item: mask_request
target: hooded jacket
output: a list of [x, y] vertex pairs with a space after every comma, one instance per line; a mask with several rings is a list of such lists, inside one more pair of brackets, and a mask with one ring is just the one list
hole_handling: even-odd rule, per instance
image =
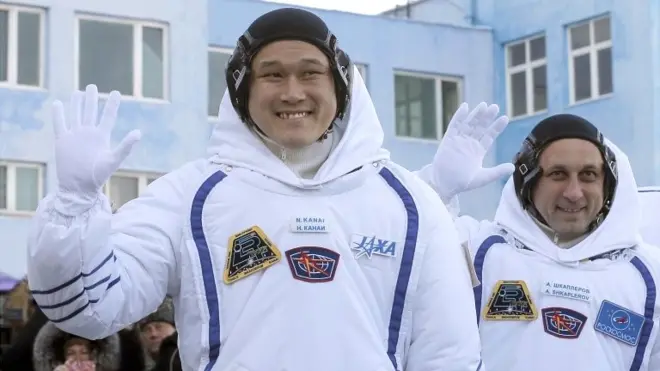
[[455, 219], [462, 241], [469, 246], [477, 277], [482, 284], [475, 288], [476, 309], [480, 327], [484, 361], [491, 371], [554, 371], [558, 370], [641, 371], [660, 370], [660, 342], [658, 338], [660, 311], [657, 288], [660, 278], [660, 249], [643, 242], [639, 236], [641, 208], [636, 184], [628, 158], [620, 149], [608, 142], [616, 155], [619, 177], [611, 210], [600, 226], [571, 248], [560, 248], [522, 207], [515, 193], [512, 178], [506, 183], [493, 221], [477, 221], [465, 215]]
[[660, 212], [660, 186], [648, 186], [644, 187], [640, 187], [638, 193], [642, 209], [641, 228], [640, 232], [643, 239], [648, 243], [656, 246], [660, 246], [660, 223], [658, 223]]
[[[63, 347], [66, 341], [71, 335], [66, 333], [59, 329], [52, 323], [48, 321], [40, 330], [35, 340], [33, 351], [33, 365], [35, 371], [52, 371], [58, 366], [65, 362]], [[96, 371], [120, 371], [121, 348], [119, 335], [115, 334], [106, 338], [93, 341], [93, 353], [96, 364]]]
[[[35, 371], [34, 353], [35, 341], [43, 326], [48, 323], [48, 319], [38, 307], [37, 308], [26, 324], [18, 333], [16, 340], [12, 342], [11, 346], [4, 352], [0, 358], [0, 370], [5, 371]], [[121, 355], [121, 362], [119, 371], [145, 371], [145, 362], [141, 345], [140, 340], [135, 331], [129, 330], [122, 330], [117, 333], [120, 339]]]
[[53, 208], [54, 194], [40, 203], [29, 243], [28, 275], [33, 295], [45, 314], [62, 329], [89, 338], [102, 338], [154, 311], [168, 293], [174, 300], [181, 362], [185, 370], [246, 371], [365, 371], [476, 370], [481, 367], [478, 331], [471, 310], [474, 306], [470, 271], [448, 211], [429, 187], [412, 174], [389, 160], [389, 153], [381, 148], [384, 134], [363, 81], [356, 70], [348, 121], [337, 123], [344, 135], [313, 179], [300, 179], [239, 120], [226, 93], [209, 147], [209, 159], [197, 160], [153, 182], [146, 193], [123, 206], [113, 217], [106, 198], [81, 215], [68, 219]]

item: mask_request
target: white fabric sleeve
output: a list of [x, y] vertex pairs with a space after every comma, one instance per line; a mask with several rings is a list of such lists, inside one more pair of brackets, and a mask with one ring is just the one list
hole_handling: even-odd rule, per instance
[[[649, 371], [654, 370], [660, 370], [660, 341], [656, 340], [651, 350], [648, 363], [648, 368], [647, 368]], [[655, 336], [659, 336], [657, 334], [660, 334], [660, 332], [657, 332]], [[656, 318], [656, 323], [657, 325], [658, 321]]]
[[459, 216], [460, 212], [460, 205], [458, 195], [453, 196], [450, 200], [446, 200], [442, 198], [442, 194], [435, 184], [433, 176], [433, 169], [432, 164], [428, 164], [418, 171], [413, 172], [413, 174], [430, 186], [433, 190], [441, 199], [447, 208], [454, 222], [459, 234], [459, 239], [462, 244], [466, 244], [470, 239], [474, 235], [480, 230], [481, 222], [475, 218], [465, 215]]
[[104, 338], [139, 320], [157, 309], [167, 293], [176, 292], [178, 282], [175, 249], [180, 246], [185, 198], [184, 185], [200, 173], [190, 164], [153, 182], [145, 193], [125, 205], [113, 216], [106, 196], [99, 194], [97, 200], [82, 200], [74, 195], [59, 193], [48, 196], [40, 203], [28, 241], [28, 281], [33, 297], [48, 318], [64, 331], [90, 339]]
[[413, 306], [412, 338], [407, 359], [407, 371], [443, 370], [464, 371], [484, 370], [480, 355], [480, 338], [475, 313], [475, 305], [472, 276], [470, 266], [449, 214], [446, 210], [434, 214], [439, 215], [436, 227], [433, 232], [431, 241], [424, 254], [421, 274]]

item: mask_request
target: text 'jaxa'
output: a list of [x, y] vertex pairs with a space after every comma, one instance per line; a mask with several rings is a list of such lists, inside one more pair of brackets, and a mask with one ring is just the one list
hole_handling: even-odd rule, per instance
[[374, 255], [379, 255], [389, 257], [396, 257], [396, 242], [371, 236], [366, 236], [358, 234], [354, 234], [352, 237], [351, 246], [352, 250], [356, 250], [355, 257], [357, 259], [364, 255], [370, 258]]

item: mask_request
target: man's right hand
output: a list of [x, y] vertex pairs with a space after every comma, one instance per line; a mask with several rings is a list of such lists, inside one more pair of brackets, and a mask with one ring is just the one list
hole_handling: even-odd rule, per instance
[[98, 125], [97, 126], [98, 108], [98, 93], [96, 85], [88, 85], [85, 92], [76, 91], [71, 98], [67, 121], [62, 102], [57, 100], [53, 104], [53, 117], [55, 136], [55, 152], [56, 170], [60, 191], [81, 196], [94, 197], [103, 185], [120, 166], [123, 161], [130, 153], [133, 145], [141, 138], [140, 130], [131, 131], [120, 143], [116, 148], [110, 148], [111, 135], [116, 119], [121, 96], [118, 92], [114, 91], [108, 97]]
[[484, 168], [483, 164], [485, 156], [496, 138], [506, 127], [509, 121], [507, 116], [498, 116], [499, 110], [498, 106], [481, 103], [470, 112], [467, 104], [463, 103], [454, 115], [438, 148], [433, 161], [433, 181], [434, 187], [446, 204], [457, 194], [481, 187], [502, 177], [510, 175], [514, 170], [514, 165], [510, 163], [501, 164], [491, 168]]

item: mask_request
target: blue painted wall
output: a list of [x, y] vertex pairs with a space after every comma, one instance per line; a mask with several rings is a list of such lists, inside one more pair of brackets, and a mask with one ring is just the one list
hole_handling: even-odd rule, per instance
[[[660, 116], [654, 103], [660, 91], [660, 81], [654, 67], [658, 65], [658, 38], [649, 36], [659, 32], [660, 5], [658, 0], [637, 0], [623, 2], [612, 0], [462, 0], [458, 1], [424, 0], [410, 13], [422, 20], [395, 19], [390, 16], [373, 17], [330, 11], [316, 11], [338, 36], [341, 45], [355, 60], [368, 65], [368, 86], [386, 134], [385, 146], [391, 151], [394, 160], [413, 170], [432, 160], [438, 142], [394, 138], [394, 69], [463, 77], [463, 99], [473, 106], [482, 101], [494, 102], [506, 107], [503, 44], [541, 32], [546, 32], [548, 52], [549, 113], [567, 111], [583, 115], [592, 120], [630, 154], [640, 183], [651, 184], [660, 177], [652, 151], [659, 154], [660, 135], [653, 124]], [[124, 165], [125, 170], [166, 172], [202, 154], [211, 128], [207, 116], [207, 49], [209, 45], [232, 48], [237, 38], [256, 17], [281, 5], [251, 0], [156, 0], [97, 2], [78, 0], [19, 0], [24, 4], [47, 8], [45, 89], [39, 91], [0, 87], [0, 159], [37, 161], [47, 163], [48, 189], [54, 186], [50, 108], [53, 99], [66, 99], [74, 87], [74, 12], [110, 15], [123, 18], [168, 22], [169, 102], [155, 103], [126, 98], [121, 110], [114, 140], [135, 128], [143, 130], [144, 138]], [[614, 57], [614, 95], [608, 98], [568, 107], [568, 85], [565, 25], [606, 13], [611, 13]], [[0, 216], [0, 269], [18, 275], [25, 271], [25, 243], [29, 218]], [[499, 140], [486, 165], [509, 160], [530, 128], [543, 117], [535, 116], [513, 122]], [[498, 200], [500, 184], [466, 194], [461, 200], [464, 211], [480, 218], [491, 217]]]
[[[658, 28], [658, 2], [643, 0], [624, 1], [608, 0], [557, 0], [549, 1], [511, 0], [503, 1], [479, 1], [478, 20], [493, 27], [494, 47], [496, 103], [506, 107], [506, 94], [503, 44], [536, 34], [545, 33], [548, 63], [548, 114], [567, 112], [584, 116], [600, 128], [603, 132], [629, 155], [639, 185], [649, 185], [658, 181], [660, 173], [657, 168], [658, 138], [656, 126], [657, 76], [657, 37], [653, 37], [652, 27]], [[604, 14], [610, 14], [611, 20], [613, 77], [614, 93], [608, 97], [573, 105], [569, 105], [568, 44], [566, 26]], [[497, 153], [499, 161], [510, 161], [523, 139], [535, 124], [548, 115], [536, 115], [512, 122], [497, 143], [498, 147]], [[650, 44], [656, 45], [654, 51]]]
[[[56, 182], [52, 157], [53, 139], [50, 107], [54, 99], [67, 100], [74, 87], [75, 40], [74, 29], [76, 12], [87, 14], [100, 14], [119, 18], [153, 20], [169, 24], [169, 102], [153, 103], [127, 98], [121, 107], [113, 139], [117, 141], [132, 129], [140, 129], [144, 136], [122, 168], [150, 172], [166, 172], [203, 153], [209, 131], [206, 122], [206, 101], [200, 97], [205, 96], [207, 61], [207, 5], [205, 1], [191, 0], [184, 2], [176, 0], [118, 0], [110, 2], [93, 2], [77, 0], [23, 1], [19, 4], [46, 8], [45, 57], [45, 89], [37, 91], [11, 87], [0, 87], [0, 158], [7, 160], [22, 160], [46, 163], [47, 189], [52, 189]], [[0, 270], [16, 276], [24, 274], [26, 267], [26, 238], [30, 220], [24, 217], [0, 216]]]

